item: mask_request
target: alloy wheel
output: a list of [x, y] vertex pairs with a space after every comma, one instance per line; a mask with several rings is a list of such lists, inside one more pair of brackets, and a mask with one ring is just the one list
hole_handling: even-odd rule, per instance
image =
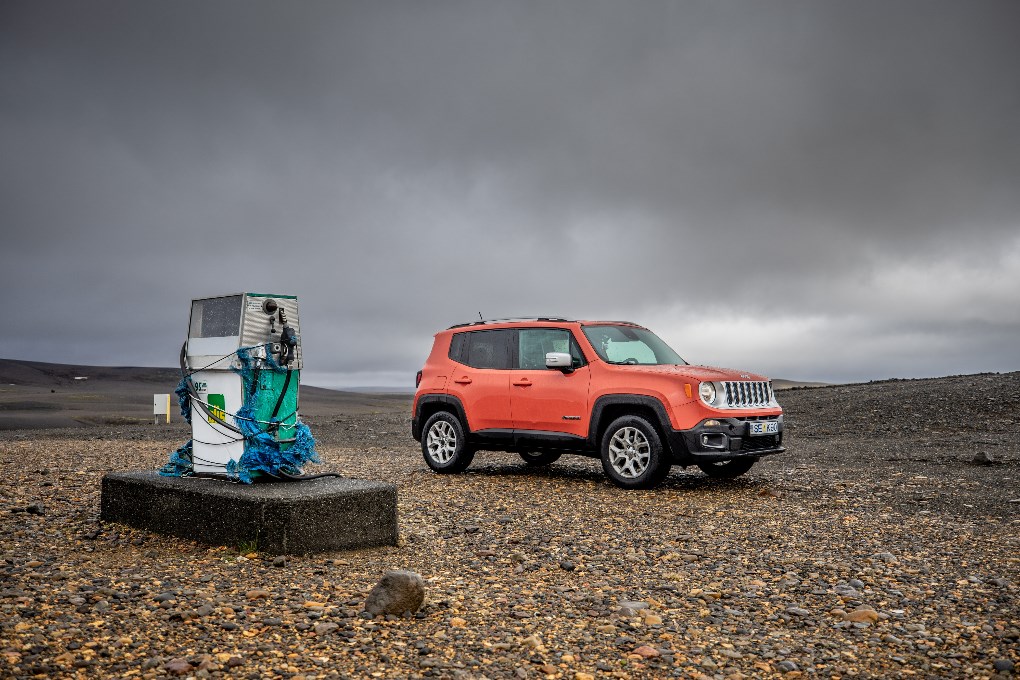
[[651, 453], [651, 449], [648, 441], [644, 434], [637, 428], [628, 426], [617, 430], [612, 437], [609, 446], [609, 461], [614, 470], [623, 477], [633, 479], [640, 477], [648, 469]]
[[457, 441], [456, 433], [450, 423], [439, 419], [429, 430], [427, 437], [427, 446], [430, 457], [438, 463], [444, 465], [450, 462], [456, 453]]

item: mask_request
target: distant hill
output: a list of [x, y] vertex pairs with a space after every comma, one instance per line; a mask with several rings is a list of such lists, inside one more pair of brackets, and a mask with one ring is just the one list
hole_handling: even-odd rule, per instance
[[[171, 394], [171, 422], [183, 422], [172, 394], [180, 379], [180, 369], [152, 367], [102, 367], [0, 359], [0, 429], [45, 428], [105, 424], [109, 425], [152, 422], [153, 394]], [[318, 419], [332, 419], [345, 414], [388, 413], [410, 413], [411, 394], [362, 393], [331, 390], [302, 384], [300, 392], [300, 413], [311, 422]]]
[[773, 389], [780, 390], [810, 387], [822, 387], [830, 385], [830, 383], [818, 382], [793, 381], [782, 379], [772, 379]]
[[[104, 367], [73, 365], [18, 360], [0, 359], [0, 385], [41, 386], [66, 386], [91, 380], [96, 383], [125, 382], [163, 383], [170, 382], [176, 383], [180, 378], [180, 369], [140, 367]], [[85, 381], [75, 380], [80, 377], [86, 377]]]

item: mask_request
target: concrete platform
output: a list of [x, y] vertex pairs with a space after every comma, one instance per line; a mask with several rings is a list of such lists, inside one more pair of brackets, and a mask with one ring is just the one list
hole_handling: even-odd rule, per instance
[[245, 485], [217, 479], [163, 477], [154, 471], [107, 473], [102, 480], [101, 519], [205, 543], [235, 547], [256, 540], [258, 551], [274, 554], [303, 554], [396, 544], [398, 536], [396, 486], [385, 482], [330, 477], [296, 482], [276, 482]]

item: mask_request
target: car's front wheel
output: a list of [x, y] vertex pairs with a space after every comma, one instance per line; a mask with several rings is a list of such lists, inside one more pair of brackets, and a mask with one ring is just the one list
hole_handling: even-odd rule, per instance
[[707, 463], [699, 463], [698, 466], [706, 475], [713, 478], [728, 479], [737, 477], [749, 471], [756, 461], [753, 459], [730, 459], [732, 460]]
[[475, 452], [467, 446], [464, 429], [459, 419], [449, 412], [441, 411], [432, 415], [426, 422], [422, 432], [421, 444], [424, 460], [430, 468], [439, 473], [459, 473], [466, 469], [472, 461]]
[[623, 416], [612, 422], [603, 435], [601, 445], [601, 457], [603, 468], [608, 477], [618, 486], [629, 489], [643, 489], [652, 488], [660, 484], [668, 474], [671, 466], [661, 440], [655, 428], [645, 419], [639, 416]]
[[518, 454], [525, 463], [529, 466], [541, 466], [548, 465], [557, 461], [562, 456], [561, 452], [549, 451], [542, 451], [540, 452], [519, 452]]

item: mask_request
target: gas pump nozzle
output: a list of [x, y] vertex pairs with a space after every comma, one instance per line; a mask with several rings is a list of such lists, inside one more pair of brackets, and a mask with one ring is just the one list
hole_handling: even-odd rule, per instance
[[280, 355], [282, 364], [287, 365], [291, 363], [295, 357], [298, 340], [296, 332], [293, 327], [287, 325], [287, 318], [284, 310], [281, 306], [278, 312], [279, 318], [282, 328], [280, 340], [281, 350]]

